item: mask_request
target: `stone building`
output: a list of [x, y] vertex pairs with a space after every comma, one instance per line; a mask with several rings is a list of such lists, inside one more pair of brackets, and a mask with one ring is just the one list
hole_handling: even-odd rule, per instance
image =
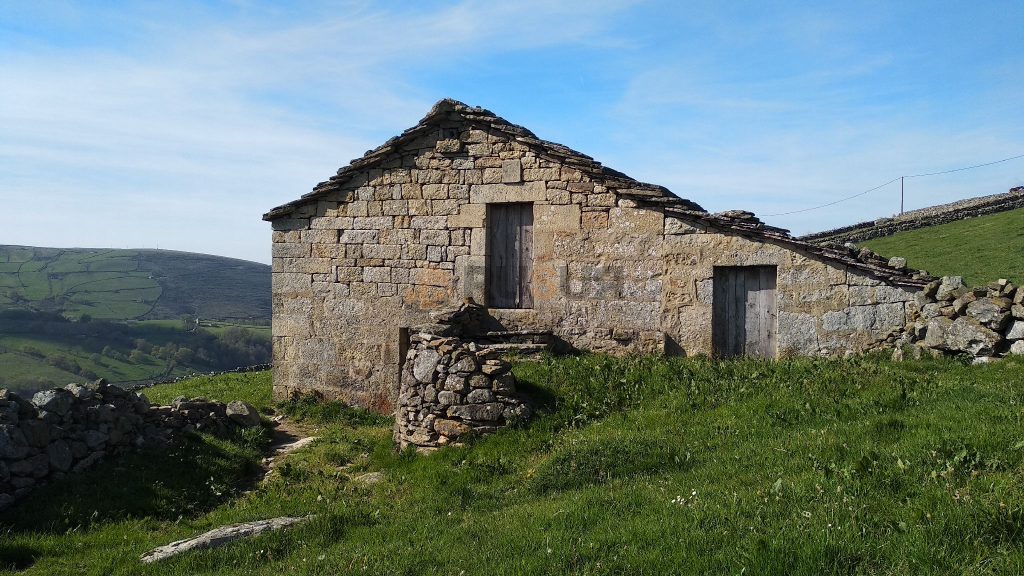
[[430, 312], [456, 306], [468, 298], [487, 307], [498, 330], [548, 331], [569, 347], [612, 353], [783, 357], [795, 355], [833, 355], [868, 346], [903, 326], [916, 311], [914, 295], [931, 278], [870, 255], [808, 244], [741, 211], [713, 214], [659, 186], [641, 183], [567, 147], [550, 142], [483, 109], [444, 99], [418, 124], [347, 166], [299, 199], [271, 210], [263, 217], [273, 224], [273, 329], [275, 394], [310, 391], [382, 412], [393, 408], [409, 327], [430, 321]]

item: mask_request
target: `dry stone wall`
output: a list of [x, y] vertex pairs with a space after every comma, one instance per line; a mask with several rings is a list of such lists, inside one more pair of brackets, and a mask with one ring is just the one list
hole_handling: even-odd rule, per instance
[[855, 243], [881, 237], [889, 236], [903, 231], [912, 230], [1015, 209], [1024, 208], [1024, 187], [1015, 187], [1005, 193], [962, 200], [956, 202], [910, 211], [896, 217], [879, 219], [803, 236], [803, 240], [818, 243]]
[[237, 428], [260, 425], [260, 417], [252, 407], [240, 402], [225, 404], [181, 398], [175, 400], [171, 406], [150, 406], [144, 396], [100, 381], [85, 386], [70, 384], [64, 388], [41, 391], [28, 400], [6, 390], [0, 390], [0, 509], [5, 508], [38, 485], [85, 469], [109, 456], [149, 443], [165, 443], [180, 431], [201, 431], [222, 436], [230, 434]]
[[489, 434], [510, 423], [527, 420], [533, 413], [524, 398], [517, 394], [515, 377], [510, 371], [511, 365], [490, 351], [482, 349], [475, 344], [454, 336], [440, 336], [426, 332], [418, 332], [412, 336], [412, 342], [404, 365], [397, 406], [394, 438], [400, 449], [410, 445], [426, 451], [461, 441], [469, 436]]
[[907, 327], [901, 343], [914, 343], [917, 353], [926, 350], [935, 355], [967, 355], [975, 358], [977, 362], [985, 362], [1008, 354], [1024, 355], [1024, 290], [1004, 279], [982, 287], [971, 288], [965, 285], [961, 277], [946, 277], [929, 284], [918, 296], [920, 312]]

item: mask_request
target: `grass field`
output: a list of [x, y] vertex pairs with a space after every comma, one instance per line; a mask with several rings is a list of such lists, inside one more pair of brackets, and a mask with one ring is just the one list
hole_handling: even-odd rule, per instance
[[[259, 459], [258, 445], [194, 437], [169, 454], [139, 454], [49, 487], [0, 516], [0, 562], [34, 574], [1020, 574], [1024, 569], [1024, 366], [1019, 359], [977, 368], [939, 360], [894, 363], [878, 359], [709, 362], [702, 359], [611, 358], [588, 356], [518, 364], [514, 371], [541, 406], [540, 416], [526, 426], [426, 456], [394, 452], [389, 421], [347, 409], [301, 403], [276, 406], [297, 416], [321, 438], [311, 449], [288, 456], [268, 482], [251, 491], [243, 479]], [[148, 549], [228, 523], [309, 513], [314, 519], [294, 529], [144, 567], [137, 557]], [[240, 395], [269, 409], [269, 375], [251, 374], [157, 387], [148, 393], [163, 402], [181, 393], [229, 400]], [[370, 486], [350, 479], [366, 471], [381, 471], [384, 481]]]
[[71, 322], [57, 315], [7, 311], [0, 313], [0, 388], [7, 388], [27, 394], [40, 389], [103, 378], [112, 383], [127, 383], [234, 368], [238, 366], [266, 363], [270, 361], [270, 336], [268, 327], [260, 326], [250, 327], [217, 325], [186, 332], [180, 320], [157, 320], [133, 322], [126, 324], [99, 321]]
[[268, 323], [270, 316], [270, 267], [262, 264], [208, 255], [156, 250], [64, 249], [12, 246], [0, 246], [0, 309], [28, 309], [60, 313], [72, 319], [85, 315], [98, 319], [118, 320], [139, 319], [177, 319], [184, 314], [197, 315], [202, 319], [232, 320], [250, 323]]
[[982, 284], [1001, 278], [1007, 278], [1019, 283], [1024, 281], [1024, 208], [905, 232], [864, 242], [863, 245], [880, 254], [907, 258], [909, 267], [924, 269], [937, 276], [950, 275], [961, 275], [972, 285]]

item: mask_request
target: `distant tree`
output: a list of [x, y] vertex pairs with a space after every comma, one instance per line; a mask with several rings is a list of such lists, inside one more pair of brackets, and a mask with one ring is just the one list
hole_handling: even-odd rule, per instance
[[79, 316], [78, 321], [78, 322], [83, 323], [88, 323], [92, 321], [92, 317], [89, 313], [84, 313]]
[[153, 345], [146, 340], [142, 338], [138, 338], [133, 341], [134, 348], [144, 353], [149, 353], [153, 350]]
[[193, 356], [193, 351], [188, 348], [184, 347], [180, 347], [177, 351], [174, 356], [174, 361], [178, 364], [187, 364], [192, 360]]
[[185, 314], [180, 317], [182, 324], [183, 329], [187, 331], [194, 331], [198, 324], [198, 318], [194, 315], [189, 314]]
[[140, 364], [145, 362], [146, 357], [144, 353], [138, 349], [134, 349], [129, 355], [129, 359], [132, 363], [136, 364]]

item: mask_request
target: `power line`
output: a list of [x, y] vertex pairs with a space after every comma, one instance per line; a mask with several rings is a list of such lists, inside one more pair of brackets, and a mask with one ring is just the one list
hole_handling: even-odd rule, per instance
[[885, 187], [897, 181], [907, 178], [915, 178], [940, 175], [969, 170], [1001, 163], [1013, 160], [1024, 158], [1024, 154], [1015, 156], [994, 161], [971, 166], [937, 172], [909, 175], [897, 177], [883, 184], [856, 194], [824, 204], [808, 208], [792, 211], [780, 213], [764, 215], [764, 217], [771, 217], [788, 215], [807, 212], [835, 205], [870, 193]]

